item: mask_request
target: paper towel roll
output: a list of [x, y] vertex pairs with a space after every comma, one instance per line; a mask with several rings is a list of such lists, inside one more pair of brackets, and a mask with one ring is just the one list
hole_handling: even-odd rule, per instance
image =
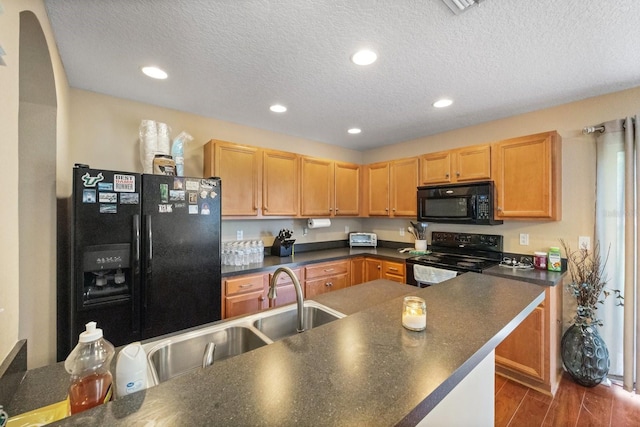
[[330, 227], [331, 223], [330, 219], [308, 219], [308, 227], [313, 229], [316, 228], [323, 228]]

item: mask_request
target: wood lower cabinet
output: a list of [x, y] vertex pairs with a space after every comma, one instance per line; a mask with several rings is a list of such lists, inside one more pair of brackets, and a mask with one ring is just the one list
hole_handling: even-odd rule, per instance
[[496, 219], [538, 219], [561, 220], [561, 137], [554, 131], [501, 141], [494, 144], [492, 148], [493, 179], [496, 187], [496, 198], [495, 215]]
[[350, 260], [344, 260], [342, 261], [337, 261], [315, 264], [305, 267], [305, 298], [311, 298], [316, 295], [344, 288], [350, 285]]
[[487, 180], [491, 178], [491, 144], [485, 144], [466, 147], [458, 149], [426, 154], [420, 157], [421, 165], [421, 185], [441, 184]]
[[[277, 291], [277, 296], [275, 302], [273, 303], [273, 307], [277, 307], [296, 302], [296, 294], [295, 287], [292, 280], [288, 275], [282, 273], [278, 276], [276, 285]], [[304, 288], [301, 268], [292, 269], [303, 289], [303, 296], [304, 294]], [[268, 293], [268, 288], [273, 276], [273, 273], [269, 273], [265, 285], [267, 291]]]
[[365, 260], [365, 281], [369, 281], [383, 278], [401, 283], [406, 283], [405, 267], [405, 263], [379, 259], [375, 258], [367, 258]]
[[365, 257], [358, 257], [350, 259], [350, 285], [356, 285], [365, 282]]
[[560, 360], [560, 342], [562, 330], [562, 283], [552, 287], [548, 287], [545, 292], [545, 300], [495, 349], [496, 373], [517, 381], [547, 394], [554, 395], [557, 389], [562, 373], [562, 364]]
[[405, 272], [405, 262], [396, 262], [385, 260], [383, 260], [382, 265], [382, 278], [402, 283], [406, 283]]
[[265, 285], [265, 274], [253, 274], [249, 275], [237, 276], [225, 279], [223, 289], [222, 302], [223, 300], [222, 315], [223, 319], [257, 312], [268, 307], [267, 295]]

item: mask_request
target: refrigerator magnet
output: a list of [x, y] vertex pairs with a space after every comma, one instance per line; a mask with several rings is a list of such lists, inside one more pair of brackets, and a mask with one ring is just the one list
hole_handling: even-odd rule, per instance
[[184, 201], [185, 199], [185, 192], [180, 190], [170, 190], [169, 193], [169, 200], [172, 201]]
[[186, 180], [185, 185], [185, 189], [188, 191], [198, 191], [199, 189], [199, 182], [194, 180]]
[[215, 191], [211, 191], [210, 196], [211, 199], [215, 199], [213, 198], [217, 197], [217, 193]]
[[188, 200], [190, 204], [196, 204], [198, 199], [197, 193], [188, 193]]
[[109, 182], [99, 182], [98, 185], [98, 191], [113, 191], [113, 183]]
[[168, 193], [168, 184], [160, 184], [160, 195], [161, 203], [167, 203], [168, 201], [169, 194]]
[[208, 195], [208, 191], [204, 190], [200, 191], [200, 196], [202, 199], [206, 199]]
[[115, 204], [101, 204], [99, 210], [100, 213], [112, 214], [116, 214], [117, 212], [117, 205]]
[[82, 198], [83, 203], [96, 203], [96, 191], [91, 189], [83, 189]]
[[187, 206], [186, 203], [182, 202], [178, 202], [180, 203], [175, 203], [174, 206], [176, 209], [183, 209]]
[[104, 192], [100, 192], [98, 198], [99, 196], [99, 202], [102, 203], [117, 203], [117, 193]]
[[135, 192], [135, 176], [118, 174], [114, 174], [114, 191], [119, 192]]
[[104, 180], [104, 175], [100, 172], [97, 176], [93, 177], [92, 178], [88, 172], [81, 177], [84, 187], [96, 187], [97, 183], [98, 183]]
[[210, 211], [209, 206], [207, 203], [204, 203], [202, 204], [201, 215], [210, 215]]
[[197, 204], [195, 205], [189, 205], [189, 214], [196, 214], [196, 216], [199, 212], [198, 211], [198, 206]]
[[158, 205], [159, 209], [159, 213], [171, 213], [173, 210], [173, 206], [170, 204], [160, 204]]
[[139, 204], [139, 193], [120, 193], [120, 203], [123, 204]]
[[184, 188], [183, 178], [175, 177], [174, 178], [173, 190], [183, 190]]

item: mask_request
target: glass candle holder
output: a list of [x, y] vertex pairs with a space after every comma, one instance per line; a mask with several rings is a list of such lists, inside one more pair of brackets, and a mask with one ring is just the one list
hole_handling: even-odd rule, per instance
[[402, 325], [407, 329], [414, 331], [423, 331], [426, 327], [426, 303], [424, 299], [413, 296], [408, 296], [404, 298], [402, 316]]

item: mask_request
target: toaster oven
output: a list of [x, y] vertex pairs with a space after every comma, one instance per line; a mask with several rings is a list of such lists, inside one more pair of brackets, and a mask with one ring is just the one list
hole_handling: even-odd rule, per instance
[[349, 243], [350, 247], [377, 247], [377, 235], [374, 233], [354, 232], [349, 234]]

